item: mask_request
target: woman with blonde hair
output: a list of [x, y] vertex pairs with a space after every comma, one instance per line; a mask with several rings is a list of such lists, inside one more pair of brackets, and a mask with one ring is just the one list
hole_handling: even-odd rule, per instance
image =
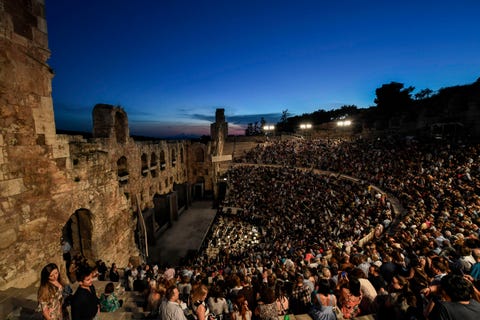
[[208, 289], [206, 285], [202, 284], [196, 286], [192, 289], [191, 298], [190, 303], [191, 301], [191, 307], [196, 319], [201, 320], [207, 320], [210, 315], [210, 311], [205, 301], [207, 297], [208, 293]]
[[63, 288], [64, 288], [57, 265], [53, 263], [49, 263], [41, 270], [41, 281], [38, 293], [39, 308], [44, 320], [65, 320], [69, 319], [68, 311], [64, 305]]

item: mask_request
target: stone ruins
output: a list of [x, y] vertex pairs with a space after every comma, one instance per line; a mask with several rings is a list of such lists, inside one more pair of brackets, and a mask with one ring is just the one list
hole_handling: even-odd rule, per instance
[[186, 140], [172, 141], [138, 142], [130, 138], [127, 113], [121, 108], [109, 105], [96, 105], [93, 110], [93, 138], [56, 134], [51, 87], [53, 72], [46, 62], [50, 54], [48, 43], [44, 0], [0, 0], [0, 103], [1, 107], [0, 158], [0, 291], [11, 287], [24, 288], [39, 281], [40, 270], [47, 262], [55, 262], [64, 269], [61, 246], [62, 239], [68, 240], [72, 246], [71, 254], [80, 253], [92, 260], [114, 261], [119, 265], [126, 265], [131, 258], [142, 261], [145, 257], [147, 243], [152, 244], [160, 233], [174, 222], [193, 199], [208, 199], [212, 194], [221, 159], [213, 166], [212, 155], [221, 158], [228, 126], [225, 121], [223, 109], [217, 110], [217, 122], [211, 125], [213, 143], [195, 143]]

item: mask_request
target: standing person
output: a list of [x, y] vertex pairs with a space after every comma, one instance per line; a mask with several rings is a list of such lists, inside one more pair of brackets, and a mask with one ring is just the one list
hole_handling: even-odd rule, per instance
[[179, 303], [180, 302], [179, 297], [179, 293], [178, 289], [175, 285], [171, 285], [166, 291], [165, 296], [166, 300], [164, 300], [160, 306], [159, 311], [160, 319], [165, 320], [187, 320], [183, 311]]
[[95, 287], [93, 286], [92, 269], [87, 266], [80, 266], [77, 272], [77, 279], [79, 286], [76, 291], [72, 299], [71, 306], [72, 320], [91, 320], [95, 318], [100, 309], [99, 300], [96, 294]]
[[255, 315], [261, 320], [274, 320], [278, 319], [278, 313], [277, 305], [275, 297], [275, 293], [272, 288], [264, 287], [260, 293], [260, 300], [255, 311]]
[[248, 306], [248, 302], [245, 297], [242, 293], [239, 293], [236, 297], [234, 309], [231, 315], [231, 319], [234, 320], [251, 320], [252, 318], [252, 312], [249, 308]]
[[44, 320], [65, 320], [69, 319], [68, 312], [64, 304], [63, 290], [63, 286], [57, 265], [53, 263], [49, 263], [41, 270], [41, 280], [40, 287], [38, 291], [38, 297], [39, 307]]
[[65, 239], [62, 239], [61, 245], [63, 258], [66, 263], [66, 269], [69, 270], [69, 269], [72, 259], [70, 250], [71, 252], [72, 247], [69, 241]]
[[199, 286], [193, 289], [191, 295], [191, 299], [192, 309], [196, 319], [201, 320], [207, 320], [210, 314], [210, 311], [206, 303], [206, 299], [208, 294], [208, 289], [206, 285], [200, 284]]
[[207, 301], [207, 304], [210, 309], [217, 317], [217, 319], [222, 319], [229, 313], [229, 309], [228, 304], [219, 286], [215, 284], [210, 291], [210, 295]]
[[291, 312], [295, 314], [301, 314], [306, 313], [310, 310], [311, 304], [311, 294], [312, 292], [309, 286], [304, 284], [304, 278], [300, 273], [296, 278], [296, 283], [292, 291], [291, 299], [290, 300], [290, 304]]

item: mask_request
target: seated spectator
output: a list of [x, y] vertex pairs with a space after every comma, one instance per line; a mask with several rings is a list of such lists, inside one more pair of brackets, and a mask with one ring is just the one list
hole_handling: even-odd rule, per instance
[[456, 320], [477, 319], [480, 314], [480, 303], [477, 301], [472, 299], [473, 291], [472, 283], [461, 276], [450, 274], [442, 277], [440, 287], [444, 297], [444, 299], [435, 301], [434, 306], [431, 312], [428, 316], [428, 319], [449, 319]]
[[120, 308], [122, 305], [123, 301], [118, 299], [114, 292], [114, 284], [110, 281], [105, 287], [104, 293], [101, 294], [100, 301], [100, 311], [103, 312], [113, 312]]
[[120, 280], [120, 276], [116, 265], [117, 264], [113, 263], [112, 264], [109, 275], [109, 280], [113, 282], [118, 282]]
[[207, 300], [207, 304], [212, 313], [216, 315], [217, 319], [221, 320], [226, 316], [229, 314], [229, 309], [228, 304], [219, 286], [215, 285], [211, 289], [209, 293], [209, 296]]
[[293, 289], [290, 301], [290, 308], [292, 313], [296, 314], [300, 314], [307, 313], [311, 306], [311, 294], [312, 292], [309, 286], [304, 284], [304, 279], [302, 275], [297, 275], [295, 285]]
[[251, 320], [252, 318], [252, 311], [249, 309], [247, 300], [245, 298], [242, 293], [238, 293], [236, 297], [235, 302], [231, 316], [231, 320]]
[[275, 297], [275, 293], [273, 289], [268, 287], [263, 287], [260, 293], [260, 298], [256, 309], [255, 310], [255, 315], [261, 320], [278, 320], [278, 314], [277, 305]]

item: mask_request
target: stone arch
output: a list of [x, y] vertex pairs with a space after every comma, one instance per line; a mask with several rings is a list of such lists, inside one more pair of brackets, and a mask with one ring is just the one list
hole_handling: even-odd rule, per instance
[[157, 175], [157, 164], [158, 158], [156, 153], [154, 152], [152, 152], [150, 159], [150, 169], [152, 177], [156, 177]]
[[162, 171], [166, 169], [166, 163], [165, 152], [163, 149], [160, 153], [160, 168]]
[[144, 177], [146, 177], [148, 173], [149, 169], [148, 163], [147, 154], [143, 153], [141, 156], [141, 175]]
[[72, 257], [79, 254], [95, 262], [95, 257], [92, 246], [93, 222], [93, 216], [89, 209], [80, 208], [75, 211], [63, 227], [63, 238], [69, 242], [71, 246], [70, 252]]
[[128, 167], [128, 162], [126, 157], [124, 156], [123, 156], [117, 160], [117, 173], [118, 179], [120, 186], [124, 185], [128, 183], [128, 178], [129, 174]]
[[171, 151], [171, 166], [174, 167], [175, 167], [176, 163], [176, 151], [177, 150], [173, 149]]

